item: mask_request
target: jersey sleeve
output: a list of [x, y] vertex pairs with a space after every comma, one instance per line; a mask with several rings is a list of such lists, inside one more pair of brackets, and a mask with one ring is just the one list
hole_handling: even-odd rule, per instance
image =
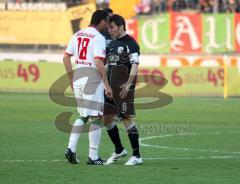
[[128, 45], [129, 49], [129, 53], [130, 53], [129, 55], [130, 59], [130, 63], [132, 64], [136, 63], [134, 64], [139, 64], [140, 48], [138, 44], [137, 44], [135, 40], [131, 40]]
[[104, 37], [100, 37], [96, 42], [94, 46], [94, 53], [93, 51], [94, 55], [94, 59], [98, 59], [103, 60], [106, 58], [106, 42]]
[[71, 39], [65, 51], [65, 54], [72, 56], [74, 55], [74, 46], [75, 34]]

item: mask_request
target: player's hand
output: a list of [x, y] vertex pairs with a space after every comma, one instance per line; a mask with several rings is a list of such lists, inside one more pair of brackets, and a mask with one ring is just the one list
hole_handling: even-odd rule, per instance
[[74, 91], [73, 86], [73, 81], [70, 82], [70, 87], [72, 91]]
[[121, 85], [120, 88], [122, 88], [121, 93], [120, 91], [120, 95], [121, 99], [124, 99], [127, 95], [129, 91], [131, 84], [125, 83]]
[[109, 98], [111, 99], [113, 97], [113, 93], [111, 88], [110, 87], [106, 87], [105, 90], [105, 95]]

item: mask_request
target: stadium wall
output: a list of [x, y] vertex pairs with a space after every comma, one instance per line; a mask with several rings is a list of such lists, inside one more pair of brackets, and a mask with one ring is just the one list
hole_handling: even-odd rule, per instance
[[[139, 75], [143, 75], [146, 76], [142, 82], [150, 83], [154, 87], [159, 87], [161, 91], [174, 96], [224, 96], [224, 88], [227, 87], [227, 92], [228, 96], [240, 96], [240, 58], [236, 56], [226, 56], [222, 57], [218, 56], [213, 57], [193, 56], [168, 56], [146, 55], [142, 55], [140, 59], [141, 60], [141, 64], [139, 68]], [[5, 92], [13, 91], [16, 92], [41, 92], [48, 93], [51, 86], [58, 79], [66, 73], [61, 62], [62, 55], [56, 55], [48, 58], [46, 57], [35, 56], [35, 61], [33, 56], [25, 56], [32, 59], [27, 61], [23, 60], [21, 61], [15, 56], [15, 60], [10, 61], [6, 59], [0, 58], [0, 91]], [[162, 79], [158, 77], [164, 77], [168, 82], [162, 89]], [[62, 89], [58, 90], [54, 92], [61, 92]], [[227, 79], [226, 76], [226, 71], [227, 73]]]

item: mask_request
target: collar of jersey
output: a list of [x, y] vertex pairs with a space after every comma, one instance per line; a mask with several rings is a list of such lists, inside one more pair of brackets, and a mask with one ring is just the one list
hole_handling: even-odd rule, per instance
[[95, 29], [96, 29], [96, 26], [91, 25], [87, 26]]

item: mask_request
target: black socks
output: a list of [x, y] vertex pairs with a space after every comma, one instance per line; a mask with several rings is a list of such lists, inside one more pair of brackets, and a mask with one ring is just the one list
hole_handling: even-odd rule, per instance
[[128, 130], [128, 135], [133, 151], [133, 156], [136, 156], [138, 158], [140, 157], [139, 148], [139, 139], [138, 141], [139, 136], [138, 131], [135, 125], [133, 127]]
[[[128, 130], [128, 135], [131, 145], [133, 152], [133, 156], [136, 156], [138, 158], [140, 157], [139, 148], [139, 136], [138, 131], [135, 125], [133, 127]], [[124, 148], [123, 147], [120, 139], [119, 132], [119, 131], [116, 125], [112, 128], [113, 129], [107, 130], [109, 136], [115, 147], [115, 153], [119, 154], [120, 153], [122, 152]]]
[[112, 141], [115, 147], [115, 153], [119, 154], [120, 153], [122, 152], [124, 148], [123, 147], [121, 143], [121, 140], [120, 139], [118, 127], [115, 125], [112, 129], [108, 130], [107, 129], [108, 134]]

